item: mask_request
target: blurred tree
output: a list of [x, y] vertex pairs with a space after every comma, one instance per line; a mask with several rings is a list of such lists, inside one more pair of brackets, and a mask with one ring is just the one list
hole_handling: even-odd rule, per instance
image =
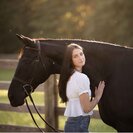
[[84, 32], [83, 36], [88, 39], [104, 41], [121, 44], [124, 45], [133, 46], [133, 37], [132, 39], [133, 30], [132, 26], [133, 22], [133, 14], [132, 16], [133, 8], [133, 0], [104, 0], [98, 1], [100, 0], [94, 0], [95, 5], [94, 6], [94, 12], [91, 17], [88, 18], [88, 24], [86, 24], [85, 28], [89, 30], [84, 30]]
[[11, 0], [13, 1], [5, 0], [1, 0], [0, 9], [0, 26], [0, 52], [5, 53], [7, 53], [12, 52], [17, 50], [20, 46], [16, 44], [20, 41], [16, 38], [15, 34], [18, 33], [29, 35], [30, 35], [34, 28], [29, 25], [29, 22], [32, 16], [31, 17], [29, 4], [32, 3], [28, 0], [23, 0], [22, 2], [17, 0]]
[[6, 53], [15, 52], [22, 46], [22, 43], [16, 38], [15, 34], [18, 33], [31, 37], [58, 38], [76, 38], [96, 40], [104, 41], [122, 44], [131, 46], [133, 41], [132, 36], [133, 31], [131, 27], [133, 20], [132, 16], [133, 8], [133, 0], [81, 0], [73, 0], [69, 1], [65, 0], [66, 1], [58, 0], [55, 1], [51, 0], [25, 0], [21, 1], [15, 0], [1, 0], [0, 9], [0, 39], [0, 52]]
[[[38, 19], [32, 21], [33, 28], [34, 27], [36, 27], [36, 32], [33, 33], [34, 36], [36, 37], [36, 36], [40, 37], [41, 36], [46, 37], [63, 38], [61, 37], [70, 38], [79, 38], [82, 30], [82, 26], [84, 26], [84, 22], [86, 19], [86, 17], [89, 13], [90, 15], [90, 1], [86, 0], [77, 0], [67, 1], [57, 0], [53, 2], [53, 1], [51, 2], [50, 0], [46, 0], [44, 4], [43, 2], [43, 6], [39, 6], [39, 8], [34, 9], [36, 10], [35, 13]], [[40, 4], [42, 4], [41, 2]]]

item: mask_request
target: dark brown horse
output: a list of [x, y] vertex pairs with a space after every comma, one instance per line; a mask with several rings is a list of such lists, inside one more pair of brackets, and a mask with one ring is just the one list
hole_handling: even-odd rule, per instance
[[[100, 80], [104, 80], [106, 84], [103, 96], [98, 105], [101, 118], [107, 124], [113, 127], [118, 131], [133, 131], [133, 72], [132, 68], [133, 64], [133, 49], [124, 47], [117, 45], [102, 42], [94, 41], [82, 40], [74, 39], [68, 40], [70, 39], [32, 39], [22, 36], [18, 36], [25, 44], [23, 51], [23, 55], [19, 61], [16, 71], [11, 83], [8, 94], [10, 102], [12, 106], [19, 106], [24, 104], [24, 100], [27, 96], [24, 90], [24, 85], [27, 84], [27, 88], [28, 92], [34, 91], [39, 84], [46, 81], [51, 74], [60, 73], [61, 66], [63, 59], [65, 49], [68, 44], [72, 43], [76, 43], [82, 46], [84, 50], [86, 58], [86, 64], [84, 68], [84, 73], [90, 78], [92, 94], [94, 94], [94, 87], [98, 84]], [[33, 87], [32, 91], [28, 85]]]

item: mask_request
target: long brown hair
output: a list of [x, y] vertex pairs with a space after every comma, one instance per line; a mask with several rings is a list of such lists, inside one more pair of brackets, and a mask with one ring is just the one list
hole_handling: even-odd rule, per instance
[[77, 44], [73, 43], [72, 43], [68, 45], [66, 50], [64, 58], [62, 67], [60, 76], [59, 85], [58, 84], [59, 90], [59, 95], [61, 98], [62, 102], [67, 102], [68, 100], [68, 99], [66, 95], [66, 86], [68, 81], [70, 77], [74, 72], [74, 66], [72, 60], [72, 53], [74, 49], [79, 49], [83, 50], [83, 48]]

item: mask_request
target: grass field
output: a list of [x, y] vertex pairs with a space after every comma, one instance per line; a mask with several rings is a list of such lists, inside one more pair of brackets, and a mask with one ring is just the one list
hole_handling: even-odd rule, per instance
[[5, 80], [11, 80], [14, 74], [15, 70], [13, 69], [8, 69], [0, 68], [0, 81]]
[[[7, 112], [9, 111], [0, 111], [0, 124], [10, 124], [14, 125], [29, 126], [35, 127], [35, 126], [29, 114], [27, 113]], [[102, 122], [102, 120], [98, 119], [93, 119], [92, 117], [91, 121], [90, 126], [89, 128], [91, 132], [115, 132], [117, 131]], [[0, 69], [0, 80], [11, 80], [12, 76], [13, 76], [14, 70], [8, 69]], [[39, 105], [44, 105], [44, 93], [42, 92], [35, 92], [32, 94], [36, 104]], [[7, 97], [7, 90], [0, 90], [0, 102], [3, 103], [9, 103], [9, 101]], [[63, 129], [66, 118], [67, 117], [61, 116], [59, 116], [59, 128], [62, 129]], [[34, 114], [35, 117], [37, 121], [40, 126], [40, 127], [44, 127], [44, 124], [36, 114]], [[62, 104], [59, 102], [58, 101], [59, 106], [64, 106], [64, 104]], [[20, 109], [22, 108], [20, 107], [19, 107]]]

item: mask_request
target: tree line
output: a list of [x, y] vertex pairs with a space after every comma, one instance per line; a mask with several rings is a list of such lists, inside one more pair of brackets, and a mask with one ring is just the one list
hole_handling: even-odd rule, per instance
[[21, 48], [23, 44], [16, 38], [15, 33], [23, 34], [32, 38], [42, 37], [47, 38], [75, 38], [93, 40], [109, 42], [129, 46], [133, 46], [133, 40], [132, 35], [133, 31], [132, 27], [133, 19], [132, 15], [133, 9], [133, 0], [74, 0], [68, 1], [58, 0], [52, 1], [54, 0], [25, 0], [21, 1], [15, 0], [1, 0], [0, 9], [0, 53], [15, 53]]

